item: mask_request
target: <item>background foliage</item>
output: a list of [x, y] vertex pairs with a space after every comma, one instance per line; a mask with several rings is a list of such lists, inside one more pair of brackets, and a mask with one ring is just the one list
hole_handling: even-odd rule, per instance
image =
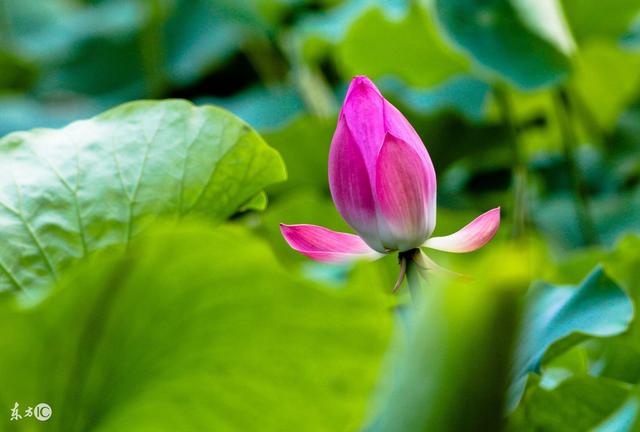
[[[639, 0], [50, 0], [0, 0], [0, 136], [0, 299], [0, 430], [172, 430], [571, 431], [631, 431], [640, 429], [640, 330], [635, 315], [640, 299], [640, 6]], [[390, 296], [398, 265], [391, 256], [372, 264], [330, 266], [314, 263], [290, 250], [279, 234], [278, 223], [314, 223], [349, 231], [335, 210], [327, 186], [327, 155], [339, 105], [351, 76], [366, 73], [412, 122], [429, 150], [438, 174], [438, 234], [453, 232], [479, 212], [501, 205], [503, 223], [495, 240], [482, 251], [462, 256], [436, 256], [439, 262], [475, 278], [474, 284], [434, 277], [425, 296], [413, 306], [406, 293]], [[16, 401], [23, 407], [47, 401], [55, 413], [48, 423], [29, 418], [11, 422], [8, 414]]]

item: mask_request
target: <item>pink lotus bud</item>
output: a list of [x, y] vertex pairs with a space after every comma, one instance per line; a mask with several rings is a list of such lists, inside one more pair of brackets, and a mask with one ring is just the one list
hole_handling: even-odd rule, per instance
[[457, 233], [444, 237], [430, 238], [436, 223], [436, 174], [429, 155], [418, 135], [403, 115], [383, 97], [373, 83], [367, 77], [360, 76], [354, 78], [347, 92], [332, 141], [329, 158], [329, 184], [336, 207], [344, 219], [359, 235], [340, 233], [312, 225], [280, 225], [283, 235], [292, 248], [316, 260], [328, 262], [348, 261], [360, 257], [374, 258], [393, 251], [403, 252], [423, 246], [454, 252], [468, 252], [483, 246], [493, 237], [500, 224], [500, 209], [496, 208], [481, 215]]
[[344, 219], [365, 241], [372, 248], [380, 252], [386, 252], [394, 250], [404, 251], [420, 246], [431, 234], [435, 226], [436, 194], [436, 176], [428, 152], [414, 129], [400, 112], [383, 97], [373, 83], [367, 77], [355, 77], [349, 87], [332, 142], [329, 159], [329, 184], [336, 207]]

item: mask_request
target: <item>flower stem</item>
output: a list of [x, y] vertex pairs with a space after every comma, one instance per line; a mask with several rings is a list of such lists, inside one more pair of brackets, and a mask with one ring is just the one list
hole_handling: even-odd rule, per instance
[[420, 253], [419, 249], [415, 249], [401, 253], [401, 260], [404, 260], [406, 264], [406, 269], [405, 274], [407, 285], [413, 301], [415, 303], [419, 300], [422, 294], [422, 291], [426, 281], [421, 273], [418, 265], [414, 260], [415, 255]]

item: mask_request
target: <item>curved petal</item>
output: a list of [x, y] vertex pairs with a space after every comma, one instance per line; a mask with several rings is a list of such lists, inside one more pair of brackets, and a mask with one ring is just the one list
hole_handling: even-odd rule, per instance
[[322, 262], [335, 263], [347, 262], [362, 258], [376, 259], [383, 256], [370, 248], [360, 237], [352, 234], [336, 232], [320, 226], [312, 225], [290, 225], [280, 224], [281, 231], [285, 239], [293, 249], [312, 259]]
[[340, 119], [345, 121], [361, 150], [367, 168], [371, 171], [375, 164], [375, 160], [382, 145], [385, 133], [384, 114], [384, 98], [372, 82], [366, 76], [355, 76], [352, 81], [346, 95], [341, 112]]
[[424, 244], [425, 247], [444, 251], [461, 253], [473, 251], [483, 246], [493, 238], [499, 227], [500, 223], [500, 207], [488, 211], [479, 216], [460, 230], [448, 236], [430, 238]]
[[383, 105], [385, 129], [388, 132], [398, 137], [409, 144], [426, 159], [425, 162], [431, 163], [430, 157], [427, 150], [419, 136], [411, 124], [397, 108], [385, 99]]
[[407, 143], [391, 134], [387, 134], [376, 163], [375, 184], [376, 198], [382, 218], [379, 229], [383, 244], [392, 249], [406, 250], [420, 246], [431, 232], [434, 223], [431, 219], [431, 213], [435, 211], [430, 207], [430, 203], [434, 201], [436, 190], [434, 179], [425, 169], [422, 161], [417, 152]]
[[344, 121], [340, 120], [333, 138], [330, 151], [328, 164], [329, 172], [329, 184], [333, 200], [342, 217], [370, 246], [379, 251], [384, 251], [378, 234], [376, 206], [371, 188], [371, 179], [361, 151], [347, 125]]
[[[425, 172], [428, 174], [429, 182], [436, 187], [436, 175], [434, 167], [429, 154], [424, 144], [413, 127], [400, 111], [388, 101], [384, 100], [384, 112], [385, 130], [389, 133], [399, 138], [408, 144], [416, 151], [423, 163]], [[435, 227], [436, 194], [434, 189], [429, 206], [433, 211], [431, 219]]]

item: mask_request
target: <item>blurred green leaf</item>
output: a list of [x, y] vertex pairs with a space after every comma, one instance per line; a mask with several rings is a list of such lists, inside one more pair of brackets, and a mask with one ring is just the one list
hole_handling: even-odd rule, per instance
[[628, 235], [621, 240], [614, 251], [604, 264], [607, 273], [622, 285], [633, 298], [640, 304], [640, 272], [637, 271], [640, 264], [640, 237], [637, 235]]
[[285, 179], [285, 169], [278, 153], [266, 145], [259, 135], [241, 120], [225, 111], [214, 107], [195, 107], [186, 101], [171, 100], [162, 102], [136, 102], [123, 105], [91, 119], [77, 122], [58, 130], [43, 129], [13, 133], [0, 140], [0, 232], [5, 242], [0, 254], [0, 291], [11, 290], [29, 291], [49, 285], [68, 264], [98, 249], [113, 245], [124, 245], [151, 221], [161, 215], [174, 219], [191, 214], [202, 215], [214, 224], [223, 221], [267, 185]]
[[[87, 95], [91, 97], [100, 97], [113, 103], [117, 103], [132, 99], [144, 97], [147, 93], [143, 60], [140, 55], [140, 51], [135, 34], [126, 34], [116, 38], [89, 38], [81, 43], [71, 52], [75, 53], [63, 61], [59, 58], [57, 64], [45, 65], [46, 74], [43, 75], [39, 84], [39, 90], [44, 93], [65, 91]], [[124, 57], [128, 61], [120, 61]]]
[[[542, 160], [561, 154], [561, 132], [554, 103], [553, 94], [546, 89], [534, 91], [520, 91], [516, 89], [509, 89], [508, 96], [513, 117], [518, 127], [518, 142], [522, 149], [535, 164], [540, 164]], [[495, 98], [491, 98], [487, 116], [493, 121], [501, 121], [502, 114], [496, 103]], [[556, 180], [556, 176], [550, 180]]]
[[[522, 392], [528, 373], [539, 371], [544, 356], [547, 361], [583, 340], [587, 335], [601, 337], [619, 334], [626, 330], [633, 317], [633, 306], [630, 299], [620, 287], [600, 267], [595, 270], [578, 286], [558, 286], [541, 283], [535, 284], [527, 295], [524, 319], [514, 365], [512, 386], [510, 390], [510, 405], [515, 406]], [[556, 348], [552, 353], [548, 351], [554, 344]]]
[[626, 51], [620, 48], [619, 43], [594, 41], [584, 45], [575, 58], [575, 74], [571, 79], [570, 84], [593, 117], [599, 128], [609, 130], [614, 126], [620, 114], [640, 93], [640, 77], [636, 72], [640, 67], [640, 52]]
[[282, 155], [288, 170], [288, 182], [269, 187], [269, 190], [278, 193], [297, 188], [313, 188], [320, 191], [328, 191], [328, 161], [329, 149], [335, 126], [335, 119], [325, 119], [304, 115], [295, 119], [279, 130], [267, 131], [264, 135], [265, 140]]
[[409, 86], [400, 80], [389, 77], [379, 80], [379, 85], [386, 97], [399, 100], [403, 106], [422, 115], [431, 115], [443, 111], [450, 111], [460, 113], [470, 120], [478, 122], [484, 119], [490, 87], [485, 82], [465, 75], [460, 75], [447, 80], [439, 85], [425, 89]]
[[566, 76], [570, 68], [569, 55], [573, 49], [573, 42], [561, 18], [561, 14], [554, 0], [535, 1], [517, 0], [485, 0], [478, 2], [470, 0], [435, 0], [434, 4], [438, 19], [455, 43], [467, 51], [479, 63], [523, 89], [532, 89], [557, 83]]
[[640, 5], [637, 0], [609, 0], [605, 2], [601, 1], [567, 0], [561, 0], [565, 16], [571, 29], [573, 35], [579, 44], [591, 38], [607, 38], [614, 41], [618, 40], [630, 29], [632, 21], [640, 12]]
[[629, 386], [612, 380], [587, 376], [576, 376], [565, 380], [552, 390], [547, 390], [538, 386], [531, 386], [527, 391], [519, 408], [510, 416], [508, 430], [521, 432], [530, 431], [567, 432], [591, 430], [613, 413], [622, 405], [629, 394]]
[[640, 48], [640, 14], [633, 20], [631, 27], [627, 33], [623, 36], [622, 41], [623, 46], [631, 48]]
[[640, 344], [638, 340], [638, 325], [635, 319], [628, 331], [621, 335], [603, 340], [594, 355], [594, 361], [598, 376], [601, 376], [632, 384], [636, 384], [640, 383]]
[[607, 257], [609, 253], [604, 247], [594, 246], [593, 247], [583, 248], [572, 251], [560, 258], [554, 257], [553, 264], [544, 269], [545, 271], [543, 279], [555, 285], [577, 285], [584, 277], [587, 274]]
[[266, 209], [268, 202], [268, 198], [265, 192], [261, 191], [251, 198], [240, 207], [239, 207], [238, 211], [241, 212], [252, 210], [259, 210], [261, 211]]
[[382, 292], [361, 281], [340, 292], [302, 281], [278, 265], [266, 245], [240, 230], [228, 228], [212, 231], [196, 224], [176, 229], [163, 229], [133, 242], [125, 257], [101, 253], [71, 273], [44, 303], [26, 311], [5, 301], [0, 314], [1, 327], [13, 329], [0, 335], [0, 406], [10, 406], [17, 400], [24, 407], [46, 400], [54, 412], [47, 424], [30, 419], [10, 423], [7, 415], [0, 422], [11, 430], [106, 431], [247, 430], [278, 431], [356, 430], [362, 422], [369, 393], [377, 378], [388, 337], [391, 321]]
[[37, 93], [60, 92], [64, 90], [108, 97], [115, 103], [134, 97], [144, 96], [144, 69], [138, 35], [139, 30], [144, 24], [148, 6], [138, 2], [129, 2], [118, 0], [97, 3], [90, 6], [80, 7], [64, 0], [52, 0], [45, 6], [37, 0], [9, 0], [7, 4], [7, 18], [12, 25], [14, 49], [33, 61], [41, 68], [41, 79], [37, 86]]
[[140, 1], [112, 0], [80, 4], [63, 0], [49, 0], [44, 7], [39, 0], [8, 0], [6, 20], [11, 27], [12, 42], [7, 46], [37, 65], [40, 70], [39, 80], [33, 90], [34, 94], [41, 98], [70, 93], [79, 93], [112, 105], [136, 98], [163, 96], [170, 88], [181, 87], [192, 84], [228, 59], [231, 55], [246, 48], [246, 42], [255, 37], [265, 38], [268, 26], [253, 1], [245, 0], [160, 0]]
[[394, 75], [402, 79], [409, 85], [427, 87], [439, 84], [457, 74], [467, 72], [469, 68], [468, 60], [448, 47], [437, 31], [436, 25], [432, 18], [421, 7], [413, 6], [402, 20], [392, 20], [387, 17], [382, 9], [374, 8], [368, 10], [352, 22], [344, 37], [337, 45], [337, 62], [345, 78], [363, 74], [375, 79], [385, 76]]
[[[390, 356], [385, 376], [389, 381], [378, 396], [379, 412], [366, 431], [491, 431], [500, 429], [510, 358], [519, 317], [518, 296], [526, 288], [528, 268], [526, 261], [509, 249], [496, 249], [475, 264], [474, 268], [481, 279], [473, 283], [451, 280], [428, 279], [415, 309], [410, 312], [408, 332], [401, 356]], [[492, 265], [491, 278], [484, 270]]]
[[242, 48], [246, 41], [257, 33], [261, 34], [265, 31], [264, 24], [259, 15], [254, 3], [248, 0], [179, 0], [170, 3], [171, 7], [162, 29], [162, 40], [166, 45], [166, 71], [168, 79], [173, 83], [179, 85], [189, 84], [201, 77], [236, 51]]
[[636, 388], [634, 394], [631, 395], [620, 409], [615, 412], [595, 429], [594, 432], [632, 432], [638, 430], [640, 427], [640, 397]]
[[[635, 384], [640, 383], [640, 322], [636, 316], [628, 331], [621, 335], [605, 341], [597, 359], [599, 374], [612, 378]], [[629, 235], [622, 239], [616, 246], [615, 250], [604, 260], [604, 267], [609, 275], [626, 290], [633, 300], [637, 311], [640, 306], [640, 273], [638, 269], [640, 265], [640, 237], [633, 235]]]
[[301, 114], [304, 108], [303, 103], [296, 90], [291, 86], [255, 87], [239, 92], [228, 98], [215, 98], [205, 97], [196, 99], [196, 103], [208, 103], [220, 106], [232, 112], [262, 132], [272, 133], [287, 127], [295, 118]]
[[[623, 191], [595, 196], [591, 200], [591, 211], [600, 240], [605, 245], [612, 245], [623, 235], [630, 232], [640, 232], [640, 220], [635, 216], [640, 210], [640, 188], [632, 191]], [[551, 242], [564, 248], [570, 248], [579, 246], [582, 238], [576, 221], [575, 206], [573, 202], [574, 197], [569, 191], [559, 194], [549, 195], [534, 204], [532, 214], [536, 223], [547, 235]], [[603, 183], [609, 179], [603, 178]]]
[[32, 96], [15, 94], [0, 96], [0, 136], [19, 130], [27, 130], [35, 127], [61, 127], [79, 118], [87, 118], [98, 114], [110, 108], [110, 104], [97, 100], [75, 95], [61, 98], [54, 98], [50, 100], [42, 100]]
[[402, 14], [407, 10], [406, 0], [354, 0], [342, 2], [339, 6], [319, 14], [313, 14], [298, 22], [293, 29], [296, 47], [301, 53], [304, 61], [313, 64], [317, 64], [326, 53], [344, 37], [353, 22], [370, 9], [376, 7], [382, 8], [387, 14], [394, 16]]
[[32, 86], [37, 76], [37, 72], [32, 64], [12, 51], [4, 49], [0, 45], [0, 94], [5, 93], [10, 93], [27, 90]]
[[[538, 386], [547, 390], [551, 390], [557, 387], [561, 383], [570, 378], [577, 375], [587, 375], [589, 372], [589, 355], [585, 345], [586, 343], [576, 345], [555, 356], [541, 366], [541, 379]], [[529, 379], [530, 383], [537, 382], [537, 379]]]

